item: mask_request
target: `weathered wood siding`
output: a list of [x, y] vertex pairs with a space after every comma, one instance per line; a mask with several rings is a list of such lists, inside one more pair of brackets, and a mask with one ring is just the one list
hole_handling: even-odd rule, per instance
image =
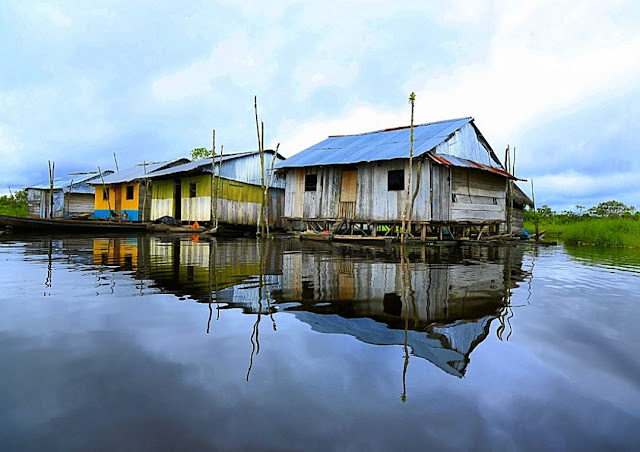
[[[404, 170], [405, 183], [408, 179], [408, 160], [393, 160], [358, 165], [355, 179], [350, 171], [352, 167], [335, 166], [329, 167], [314, 167], [288, 170], [286, 178], [285, 216], [296, 218], [339, 218], [339, 210], [340, 202], [350, 202], [353, 198], [353, 182], [355, 182], [355, 220], [364, 221], [401, 221], [406, 190], [388, 190], [388, 171], [393, 170]], [[414, 221], [430, 221], [430, 162], [424, 161], [421, 170], [419, 192], [414, 203]], [[305, 191], [305, 178], [307, 174], [317, 174], [317, 186], [315, 191]], [[413, 196], [417, 181], [417, 159], [413, 165], [412, 187], [410, 196]], [[344, 191], [342, 185], [343, 171], [350, 177]]]
[[506, 221], [506, 178], [479, 170], [453, 167], [452, 171], [451, 190], [451, 219], [461, 221]]
[[[219, 222], [227, 224], [250, 226], [256, 226], [258, 221], [263, 192], [260, 186], [222, 178], [220, 182], [220, 191], [217, 202], [217, 213]], [[207, 174], [181, 178], [181, 221], [187, 222], [200, 221], [211, 221], [211, 176]], [[166, 215], [173, 216], [174, 209], [173, 190], [173, 179], [156, 179], [153, 183], [153, 196], [151, 214], [151, 221]], [[269, 188], [268, 214], [270, 227], [284, 228], [284, 190], [277, 188]], [[189, 183], [196, 183], [196, 196], [190, 198]]]
[[523, 232], [524, 212], [523, 208], [518, 207], [514, 206], [512, 214], [511, 228], [512, 234], [520, 236], [524, 235]]
[[94, 194], [75, 193], [67, 193], [65, 199], [65, 214], [72, 215], [93, 214], [94, 210]]
[[431, 192], [431, 200], [432, 212], [431, 221], [446, 221], [450, 219], [451, 194], [450, 193], [450, 175], [451, 171], [450, 167], [433, 164], [431, 166], [432, 184], [430, 188]]

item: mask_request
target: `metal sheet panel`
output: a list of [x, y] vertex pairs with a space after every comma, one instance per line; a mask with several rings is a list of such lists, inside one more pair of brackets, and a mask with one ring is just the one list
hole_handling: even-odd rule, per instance
[[[221, 176], [225, 178], [255, 185], [261, 185], [262, 181], [260, 156], [258, 151], [252, 151], [232, 154], [222, 154], [222, 171]], [[170, 176], [177, 176], [189, 174], [211, 173], [211, 159], [207, 158], [156, 171], [149, 175], [150, 178], [154, 179]], [[271, 160], [275, 158], [277, 162], [286, 160], [279, 154], [276, 155], [274, 151], [270, 150], [265, 150], [265, 184], [269, 179]], [[277, 188], [285, 188], [285, 181], [274, 175], [269, 186]], [[221, 159], [219, 155], [215, 157], [216, 173], [217, 175]]]
[[[277, 164], [277, 169], [297, 167], [351, 164], [384, 160], [390, 160], [409, 157], [410, 147], [410, 126], [393, 129], [388, 129], [356, 135], [332, 136], [321, 142]], [[418, 156], [433, 149], [439, 144], [447, 139], [458, 129], [472, 121], [471, 117], [463, 118], [424, 124], [414, 126], [414, 156]]]
[[[103, 174], [104, 183], [109, 185], [129, 182], [149, 176], [152, 172], [163, 169], [173, 164], [182, 162], [186, 162], [189, 160], [184, 158], [170, 161], [155, 162], [137, 165], [105, 176], [105, 171]], [[103, 183], [102, 179], [99, 177], [88, 182], [93, 185], [100, 185]]]
[[476, 169], [486, 171], [511, 179], [517, 180], [517, 178], [506, 171], [502, 169], [480, 163], [470, 160], [457, 157], [450, 155], [429, 154], [429, 157], [435, 162], [445, 166], [467, 168]]

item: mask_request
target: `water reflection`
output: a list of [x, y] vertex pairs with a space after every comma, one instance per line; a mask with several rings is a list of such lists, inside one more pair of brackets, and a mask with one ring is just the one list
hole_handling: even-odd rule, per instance
[[[632, 450], [638, 439], [638, 361], [632, 345], [638, 343], [637, 273], [603, 271], [600, 266], [583, 266], [562, 250], [523, 248], [507, 248], [416, 248], [411, 250], [322, 246], [293, 241], [220, 240], [160, 237], [102, 238], [47, 237], [0, 244], [0, 282], [4, 292], [0, 299], [0, 356], [3, 361], [0, 429], [12, 434], [1, 438], [2, 450], [155, 448], [297, 450], [317, 444], [317, 449], [419, 449], [434, 443], [436, 449], [493, 449], [499, 444], [510, 450]], [[535, 262], [536, 278], [530, 277]]]
[[260, 327], [264, 316], [268, 316], [270, 328], [277, 332], [276, 312], [288, 312], [317, 332], [328, 334], [346, 334], [368, 344], [402, 346], [404, 350], [404, 376], [411, 356], [427, 360], [449, 374], [463, 378], [470, 362], [470, 354], [489, 334], [493, 320], [500, 322], [495, 334], [502, 340], [509, 340], [512, 334], [513, 308], [510, 291], [526, 280], [530, 285], [531, 268], [523, 269], [523, 247], [451, 247], [385, 248], [306, 243], [291, 239], [260, 241], [250, 239], [204, 240], [191, 237], [136, 236], [130, 237], [44, 239], [28, 244], [28, 253], [46, 252], [49, 265], [44, 287], [49, 290], [53, 284], [52, 261], [64, 258], [69, 265], [94, 266], [97, 294], [104, 288], [113, 294], [117, 280], [112, 274], [124, 273], [134, 278], [141, 295], [146, 291], [173, 293], [181, 299], [191, 299], [208, 305], [208, 315], [202, 329], [209, 333], [215, 328], [215, 321], [224, 321], [221, 310], [238, 309], [257, 317], [247, 338], [251, 345], [247, 376], [249, 378], [254, 359], [260, 352]]
[[492, 322], [497, 319], [500, 323], [497, 334], [507, 341], [512, 333], [510, 320], [514, 314], [510, 301], [511, 289], [529, 278], [530, 272], [522, 269], [522, 247], [425, 247], [408, 249], [317, 245], [291, 240], [194, 240], [188, 237], [138, 237], [128, 238], [93, 239], [94, 263], [122, 271], [133, 271], [137, 278], [150, 281], [150, 287], [209, 305], [206, 332], [211, 332], [214, 308], [219, 321], [221, 310], [233, 308], [257, 316], [249, 337], [251, 345], [247, 379], [255, 357], [260, 353], [260, 325], [263, 316], [268, 315], [272, 330], [277, 331], [275, 312], [289, 312], [317, 332], [329, 334], [346, 334], [366, 343], [380, 345], [399, 345], [405, 348], [404, 374], [411, 355], [427, 360], [451, 375], [464, 376], [473, 350], [488, 336]]

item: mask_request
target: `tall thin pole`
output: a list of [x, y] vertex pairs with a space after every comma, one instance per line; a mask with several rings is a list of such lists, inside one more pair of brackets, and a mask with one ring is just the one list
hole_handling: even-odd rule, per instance
[[411, 105], [411, 113], [410, 136], [410, 150], [409, 163], [408, 178], [404, 202], [404, 205], [402, 217], [401, 238], [401, 242], [404, 243], [406, 239], [407, 231], [405, 229], [410, 192], [412, 171], [414, 137], [413, 128], [414, 116], [415, 94], [416, 93], [412, 92], [409, 97], [409, 101]]
[[[67, 199], [67, 213], [70, 214], [70, 205], [71, 195], [72, 191], [73, 179], [72, 179], [69, 185], [69, 189]], [[64, 197], [63, 199], [63, 206], [64, 204]], [[63, 217], [64, 215], [64, 208], [63, 210]]]
[[264, 150], [264, 124], [265, 123], [261, 122], [262, 131], [261, 138], [260, 150], [261, 172], [261, 186], [263, 194], [260, 211], [260, 228], [261, 236], [264, 237], [265, 233], [265, 203], [266, 199], [265, 182], [265, 173]]
[[49, 218], [53, 218], [53, 201], [54, 179], [54, 174], [55, 162], [53, 162], [49, 161], [49, 179], [50, 183], [49, 200]]
[[536, 210], [535, 196], [534, 189], [534, 182], [532, 178], [531, 180], [531, 187], [532, 197], [533, 207], [534, 217], [535, 233], [536, 241], [539, 241], [539, 221]]
[[119, 171], [118, 164], [116, 156], [116, 153], [115, 152], [113, 153], [114, 161], [117, 173]]
[[[147, 177], [146, 176], [146, 161], [143, 161], [143, 171], [144, 177], [143, 179], [144, 185], [143, 202], [141, 220], [142, 222], [146, 221], [146, 211], [147, 201], [149, 182]], [[115, 152], [114, 155], [115, 157]]]
[[102, 183], [103, 189], [103, 197], [106, 195], [108, 205], [109, 213], [108, 217], [110, 220], [111, 216], [111, 209], [109, 193], [105, 184], [102, 172], [99, 166], [98, 165], [98, 169]]
[[[218, 198], [222, 199], [221, 180], [221, 173], [223, 161], [223, 145], [221, 145], [221, 149], [219, 161], [218, 174], [217, 178], [216, 195], [216, 203], [217, 205], [217, 200]], [[215, 225], [216, 229], [218, 227], [217, 206], [216, 207], [216, 212]]]
[[215, 128], [212, 131], [212, 152], [211, 159], [212, 157], [211, 180], [211, 207], [212, 225], [217, 226], [217, 198], [218, 194], [215, 185]]

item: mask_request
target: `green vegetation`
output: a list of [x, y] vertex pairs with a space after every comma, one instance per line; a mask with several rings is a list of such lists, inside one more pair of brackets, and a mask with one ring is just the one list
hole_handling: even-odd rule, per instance
[[535, 212], [531, 210], [525, 210], [525, 229], [531, 232], [535, 230], [535, 220], [539, 222], [539, 231], [545, 231], [546, 238], [559, 238], [569, 244], [585, 244], [614, 247], [640, 247], [640, 213], [633, 206], [629, 206], [617, 201], [608, 201], [586, 210], [584, 206], [576, 206], [577, 212], [567, 211], [558, 214], [545, 204]]
[[6, 195], [0, 196], [0, 214], [8, 215], [21, 216], [27, 216], [27, 195], [26, 191], [19, 191], [12, 197]]
[[211, 150], [209, 150], [205, 148], [194, 148], [190, 153], [191, 160], [194, 161], [199, 160], [210, 157], [213, 155]]

